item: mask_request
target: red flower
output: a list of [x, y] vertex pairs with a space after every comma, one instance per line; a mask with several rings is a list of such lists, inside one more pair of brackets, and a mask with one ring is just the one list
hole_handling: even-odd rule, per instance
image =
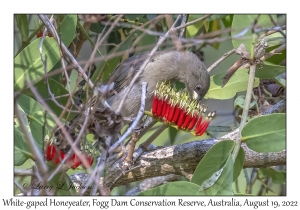
[[174, 115], [172, 119], [172, 122], [175, 124], [177, 124], [177, 122], [179, 118], [180, 112], [181, 114], [181, 110], [179, 106], [180, 105], [175, 105], [174, 111]]
[[75, 154], [73, 154], [70, 159], [69, 162], [69, 164], [72, 169], [76, 169], [81, 163], [81, 161], [77, 155]]
[[209, 125], [211, 120], [215, 113], [215, 111], [210, 112], [203, 122], [204, 113], [207, 111], [207, 106], [200, 105], [197, 101], [190, 99], [187, 91], [176, 92], [174, 89], [172, 89], [170, 84], [164, 82], [159, 85], [156, 85], [156, 90], [154, 94], [152, 105], [152, 112], [153, 116], [162, 120], [166, 123], [171, 123], [177, 125], [177, 128], [186, 130], [191, 131], [194, 129], [194, 133], [199, 136], [203, 134]]
[[55, 156], [56, 152], [56, 148], [54, 144], [47, 143], [46, 146], [45, 153], [46, 159], [47, 161], [51, 161]]
[[191, 121], [187, 128], [188, 130], [192, 130], [194, 127], [197, 121], [198, 117], [198, 113], [195, 113], [194, 116], [193, 116]]
[[162, 112], [163, 100], [162, 98], [158, 98], [157, 103], [157, 117], [161, 117]]
[[195, 132], [197, 136], [201, 136], [206, 130], [208, 127], [213, 116], [215, 115], [216, 111], [214, 110], [210, 112], [203, 122], [204, 123], [202, 123], [198, 126], [196, 127]]

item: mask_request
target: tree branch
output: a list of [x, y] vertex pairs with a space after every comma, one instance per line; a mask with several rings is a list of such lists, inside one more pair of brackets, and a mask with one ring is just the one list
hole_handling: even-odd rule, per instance
[[[212, 146], [220, 141], [216, 139], [210, 139], [208, 140], [201, 140], [173, 146], [165, 147], [145, 153], [137, 160], [136, 165], [142, 164], [146, 167], [136, 169], [121, 177], [117, 180], [114, 186], [117, 186], [144, 179], [159, 176], [164, 176], [170, 174], [181, 175], [187, 177], [192, 174], [200, 161]], [[277, 165], [286, 165], [286, 150], [274, 153], [259, 153], [251, 150], [243, 143], [242, 147], [245, 151], [245, 157], [244, 168], [258, 168]], [[114, 178], [120, 174], [120, 170], [117, 164], [114, 164], [108, 171], [105, 184], [110, 185], [114, 180]]]

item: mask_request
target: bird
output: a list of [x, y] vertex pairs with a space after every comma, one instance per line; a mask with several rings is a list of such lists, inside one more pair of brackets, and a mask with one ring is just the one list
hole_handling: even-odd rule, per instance
[[140, 68], [144, 61], [148, 58], [149, 54], [148, 52], [139, 54], [131, 57], [123, 62], [118, 66], [115, 69], [107, 81], [113, 81], [114, 85], [112, 91], [113, 94], [107, 98], [107, 101], [113, 110], [117, 110], [126, 90], [129, 86], [130, 82], [138, 71], [142, 71], [139, 77], [135, 82], [130, 91], [120, 111], [123, 117], [134, 119], [140, 108], [140, 103], [142, 90], [141, 86], [142, 82], [146, 82], [147, 86], [146, 103], [145, 110], [150, 111], [155, 89], [157, 84], [166, 81], [172, 81], [176, 80], [183, 83], [189, 93], [191, 98], [200, 101], [208, 91], [210, 84], [210, 78], [204, 63], [192, 52], [186, 50], [184, 51], [171, 50], [167, 51], [157, 51], [151, 58], [149, 62], [144, 69], [140, 69]]
[[[145, 111], [150, 111], [152, 106], [152, 102], [157, 84], [170, 81], [178, 81], [184, 84], [191, 98], [199, 102], [208, 91], [210, 84], [210, 78], [204, 63], [193, 53], [187, 50], [181, 51], [171, 50], [165, 51], [158, 51], [153, 54], [144, 69], [140, 69], [147, 58], [149, 58], [150, 53], [146, 52], [132, 56], [116, 67], [104, 84], [110, 87], [110, 92], [106, 94], [106, 101], [109, 106], [109, 110], [98, 107], [94, 108], [94, 116], [91, 116], [90, 122], [87, 127], [90, 132], [94, 134], [96, 139], [101, 139], [101, 137], [109, 135], [114, 135], [112, 144], [117, 140], [116, 133], [119, 133], [123, 125], [132, 122], [135, 118], [141, 106], [142, 86], [143, 81], [147, 83], [147, 89], [145, 107]], [[85, 116], [82, 112], [72, 119], [66, 129], [70, 133], [72, 138], [76, 139], [75, 128], [79, 130], [84, 121]], [[56, 144], [58, 148], [65, 152], [69, 150], [70, 146], [66, 143], [66, 139], [62, 133], [60, 127], [55, 132], [56, 140]], [[138, 71], [142, 71], [130, 90], [119, 113], [112, 113], [117, 111], [126, 91], [130, 86], [132, 80]], [[94, 96], [89, 104], [89, 108], [95, 106], [96, 100]], [[105, 118], [110, 119], [105, 122], [102, 120]]]

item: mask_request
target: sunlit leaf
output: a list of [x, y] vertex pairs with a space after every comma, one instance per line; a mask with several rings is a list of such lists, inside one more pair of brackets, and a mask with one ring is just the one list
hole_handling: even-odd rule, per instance
[[[39, 44], [42, 38], [38, 38], [31, 43], [26, 47], [15, 57], [14, 62], [14, 91], [19, 90], [26, 87], [25, 81], [28, 80], [34, 84], [42, 79], [44, 75], [44, 70], [43, 64], [40, 57]], [[47, 67], [46, 65], [47, 73], [59, 60], [60, 56], [57, 43], [54, 38], [46, 37], [43, 43], [43, 51], [42, 56], [46, 59]]]
[[39, 111], [43, 111], [44, 109], [44, 107], [39, 103], [32, 98], [26, 95], [23, 94], [19, 96], [16, 102], [24, 111], [25, 113], [29, 114], [33, 114], [35, 112]]

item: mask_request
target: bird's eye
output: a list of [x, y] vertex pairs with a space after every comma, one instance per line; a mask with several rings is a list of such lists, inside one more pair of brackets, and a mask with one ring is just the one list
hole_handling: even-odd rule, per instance
[[196, 86], [196, 90], [200, 91], [201, 87], [200, 83], [199, 85]]

